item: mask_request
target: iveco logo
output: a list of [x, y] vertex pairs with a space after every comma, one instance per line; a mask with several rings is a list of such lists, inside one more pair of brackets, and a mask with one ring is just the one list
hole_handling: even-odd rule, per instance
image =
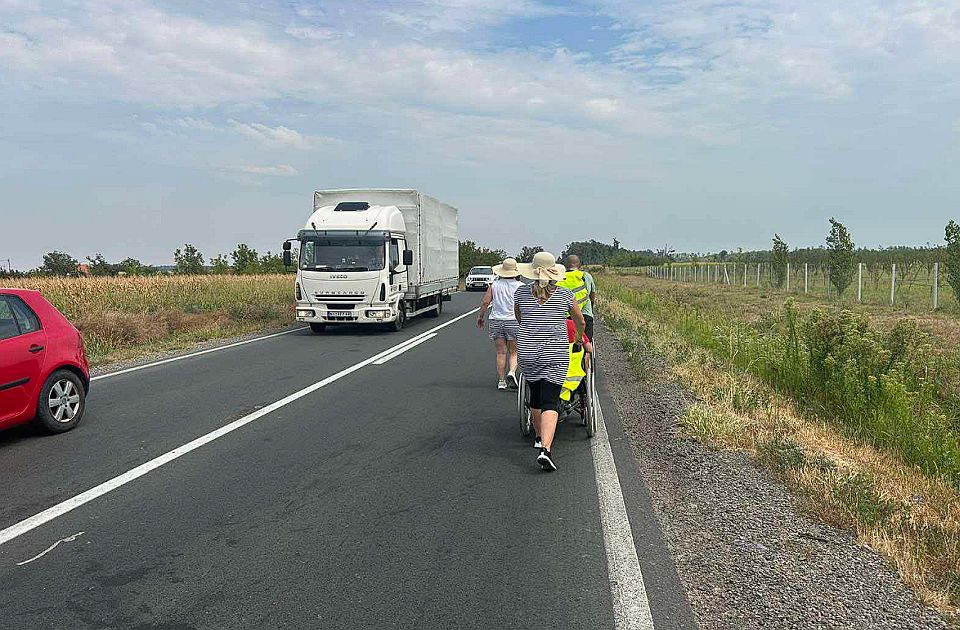
[[347, 279], [350, 277], [346, 274], [330, 274], [329, 278], [334, 279]]

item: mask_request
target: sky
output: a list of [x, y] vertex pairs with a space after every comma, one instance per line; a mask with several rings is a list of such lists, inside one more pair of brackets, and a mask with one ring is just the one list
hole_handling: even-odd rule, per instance
[[570, 241], [593, 238], [640, 249], [668, 246], [682, 252], [768, 248], [774, 231], [795, 247], [822, 244], [831, 215], [846, 223], [859, 246], [941, 243], [945, 222], [960, 215], [960, 5], [953, 0], [493, 0], [334, 0], [327, 2], [227, 2], [207, 0], [0, 0], [0, 263], [27, 270], [40, 264], [42, 253], [58, 248], [82, 259], [100, 252], [110, 261], [132, 256], [150, 264], [170, 263], [175, 248], [192, 242], [207, 256], [229, 252], [239, 242], [273, 252], [307, 220], [315, 188], [414, 187], [460, 208], [461, 237], [513, 252], [525, 244], [539, 244], [557, 253]]

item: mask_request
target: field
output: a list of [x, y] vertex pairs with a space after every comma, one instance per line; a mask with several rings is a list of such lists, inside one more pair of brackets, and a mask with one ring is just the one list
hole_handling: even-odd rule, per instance
[[286, 275], [233, 276], [229, 275], [204, 275], [200, 276], [169, 276], [80, 278], [44, 277], [3, 280], [3, 286], [15, 288], [37, 289], [82, 332], [90, 361], [95, 366], [159, 351], [188, 347], [198, 342], [252, 332], [266, 327], [284, 325], [293, 321], [293, 279]]
[[[675, 263], [670, 267], [655, 267], [624, 269], [620, 273], [633, 273], [662, 278], [667, 277], [684, 283], [723, 288], [743, 288], [757, 292], [775, 292], [851, 306], [857, 305], [858, 279], [856, 271], [850, 285], [839, 298], [829, 281], [827, 270], [822, 266], [797, 262], [790, 265], [789, 291], [785, 280], [782, 286], [775, 286], [770, 263], [760, 263], [759, 284], [756, 263]], [[960, 314], [960, 307], [942, 269], [936, 274], [932, 264], [902, 262], [896, 267], [896, 281], [893, 281], [894, 268], [885, 264], [863, 264], [861, 269], [860, 296], [862, 305], [892, 306], [912, 312], [923, 312], [933, 310], [934, 279], [936, 275], [938, 311]], [[891, 305], [891, 288], [894, 301]]]
[[[960, 607], [960, 355], [957, 350], [960, 327], [956, 317], [938, 312], [915, 315], [885, 307], [862, 305], [853, 310], [822, 304], [823, 299], [811, 296], [791, 298], [779, 292], [666, 281], [616, 271], [597, 274], [603, 321], [616, 333], [644, 378], [674, 378], [695, 394], [698, 402], [689, 408], [683, 420], [686, 433], [714, 447], [748, 451], [795, 490], [809, 510], [827, 520], [856, 531], [860, 541], [890, 558], [924, 601], [952, 614]], [[660, 356], [668, 367], [662, 372], [643, 359], [650, 353]]]

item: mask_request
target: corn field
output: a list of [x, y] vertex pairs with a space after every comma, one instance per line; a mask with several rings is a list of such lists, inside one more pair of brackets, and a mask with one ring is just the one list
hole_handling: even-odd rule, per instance
[[293, 321], [293, 280], [287, 275], [256, 275], [242, 276], [220, 275], [190, 276], [99, 277], [34, 277], [3, 280], [4, 287], [38, 290], [83, 333], [90, 361], [96, 364], [137, 356], [151, 351], [182, 347], [204, 340], [229, 336]]

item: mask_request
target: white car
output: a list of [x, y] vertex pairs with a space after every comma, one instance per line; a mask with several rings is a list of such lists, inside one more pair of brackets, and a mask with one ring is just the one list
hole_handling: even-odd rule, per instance
[[492, 267], [487, 266], [475, 267], [471, 268], [466, 277], [465, 282], [465, 288], [467, 291], [478, 290], [485, 291], [495, 279], [495, 277]]

